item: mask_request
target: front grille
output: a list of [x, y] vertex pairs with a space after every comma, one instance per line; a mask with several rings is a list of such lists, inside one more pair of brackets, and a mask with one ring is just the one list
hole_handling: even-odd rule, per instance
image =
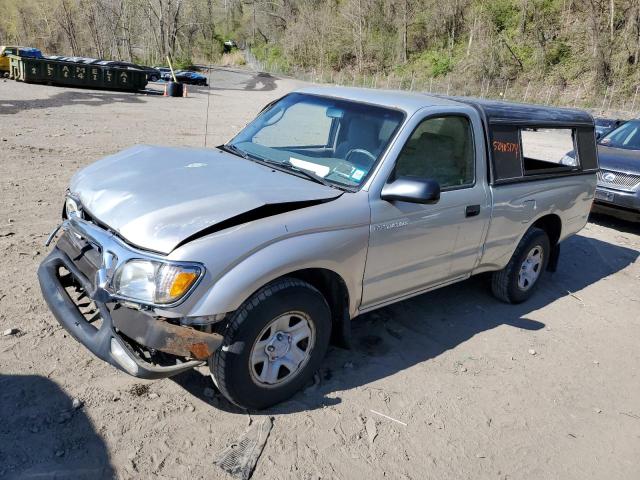
[[61, 283], [64, 287], [67, 294], [71, 300], [76, 306], [87, 322], [92, 324], [99, 329], [103, 320], [96, 305], [85, 290], [69, 271], [65, 268], [61, 268], [58, 272]]
[[636, 174], [631, 174], [609, 170], [602, 169], [598, 171], [598, 184], [601, 186], [630, 191], [632, 190], [640, 184], [640, 175]]
[[91, 284], [94, 282], [96, 273], [101, 266], [102, 258], [99, 251], [83, 239], [75, 238], [71, 238], [72, 233], [66, 232], [58, 239], [57, 247], [64, 252]]

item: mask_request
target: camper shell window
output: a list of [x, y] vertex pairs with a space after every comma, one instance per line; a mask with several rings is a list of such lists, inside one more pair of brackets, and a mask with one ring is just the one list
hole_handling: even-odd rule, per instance
[[548, 172], [572, 170], [578, 166], [578, 156], [571, 153], [575, 151], [575, 129], [563, 128], [526, 128], [520, 128], [520, 140], [522, 148], [522, 159], [524, 171], [524, 175], [533, 175]]
[[543, 177], [571, 175], [597, 171], [597, 159], [595, 151], [595, 135], [593, 130], [576, 127], [561, 127], [514, 125], [490, 125], [490, 153], [492, 177], [493, 183], [510, 183], [516, 181], [525, 181]]
[[459, 97], [454, 100], [471, 105], [479, 112], [482, 118], [489, 147], [488, 151], [491, 183], [495, 185], [523, 181], [530, 181], [546, 178], [596, 172], [598, 168], [594, 120], [588, 113], [580, 110], [559, 108]]

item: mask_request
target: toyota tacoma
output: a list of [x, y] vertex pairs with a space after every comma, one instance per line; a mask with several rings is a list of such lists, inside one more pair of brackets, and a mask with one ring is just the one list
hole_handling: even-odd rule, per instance
[[584, 227], [594, 199], [598, 166], [593, 117], [582, 111], [465, 98], [335, 87], [313, 87], [291, 93], [267, 105], [234, 139], [214, 149], [173, 148], [139, 145], [102, 159], [77, 172], [70, 182], [60, 225], [48, 239], [56, 244], [37, 271], [42, 292], [57, 321], [74, 337], [98, 357], [129, 374], [148, 379], [167, 377], [207, 363], [216, 386], [229, 401], [247, 408], [264, 408], [285, 400], [308, 383], [318, 369], [330, 344], [349, 345], [351, 321], [360, 314], [490, 271], [495, 297], [511, 304], [528, 300], [546, 272], [557, 267], [561, 242]]

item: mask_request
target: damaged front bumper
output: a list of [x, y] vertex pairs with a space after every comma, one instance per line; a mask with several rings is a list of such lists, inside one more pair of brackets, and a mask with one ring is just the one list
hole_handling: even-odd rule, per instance
[[[222, 343], [223, 336], [171, 323], [166, 319], [151, 316], [139, 310], [129, 308], [110, 296], [98, 283], [100, 265], [95, 265], [102, 255], [96, 255], [92, 258], [89, 253], [93, 248], [76, 248], [66, 232], [60, 239], [57, 245], [41, 264], [38, 270], [39, 283], [46, 302], [59, 323], [76, 339], [98, 357], [123, 371], [139, 378], [152, 379], [169, 377], [203, 364]], [[74, 285], [95, 304], [102, 322], [98, 328], [85, 317], [76, 301], [70, 296], [67, 289], [70, 285]], [[161, 352], [174, 362], [168, 365], [155, 363], [150, 354]], [[93, 271], [96, 278], [90, 280]]]

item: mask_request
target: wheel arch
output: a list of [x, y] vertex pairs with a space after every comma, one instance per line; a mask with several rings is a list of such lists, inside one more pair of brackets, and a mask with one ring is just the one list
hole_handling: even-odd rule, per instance
[[562, 234], [562, 219], [556, 214], [546, 214], [536, 220], [530, 228], [539, 228], [546, 232], [549, 239], [551, 248], [550, 257], [547, 266], [547, 270], [551, 272], [555, 272], [558, 264], [560, 252], [560, 245], [559, 241]]
[[246, 296], [245, 302], [266, 286], [287, 278], [294, 278], [305, 282], [317, 289], [325, 299], [330, 309], [332, 326], [331, 341], [334, 345], [345, 348], [351, 348], [351, 326], [350, 303], [351, 299], [349, 289], [346, 282], [341, 275], [331, 269], [320, 267], [310, 267], [291, 271], [268, 279]]
[[348, 287], [344, 279], [337, 273], [332, 270], [324, 268], [307, 268], [291, 272], [283, 276], [296, 278], [308, 283], [318, 290], [322, 294], [329, 305], [331, 311], [332, 325], [332, 343], [345, 348], [350, 348], [350, 316], [349, 312], [350, 298]]
[[557, 214], [551, 213], [542, 216], [535, 221], [530, 228], [536, 227], [541, 229], [545, 231], [549, 238], [552, 248], [557, 244], [561, 236], [562, 230], [562, 220]]

